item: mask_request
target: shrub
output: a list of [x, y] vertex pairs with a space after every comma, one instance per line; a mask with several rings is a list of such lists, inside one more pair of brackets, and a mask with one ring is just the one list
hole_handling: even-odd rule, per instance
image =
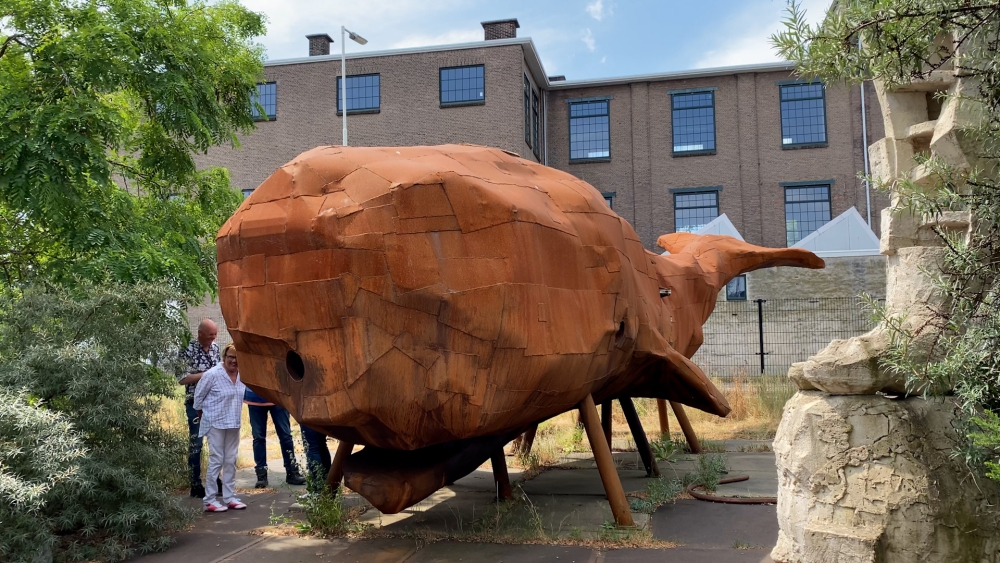
[[[134, 286], [81, 287], [72, 291], [47, 287], [27, 289], [21, 296], [0, 299], [0, 391], [26, 396], [31, 405], [22, 400], [5, 401], [4, 428], [23, 433], [14, 446], [4, 447], [0, 461], [6, 483], [10, 469], [12, 486], [22, 491], [23, 502], [8, 502], [4, 510], [13, 510], [24, 534], [8, 546], [14, 560], [28, 555], [17, 547], [34, 538], [52, 545], [56, 559], [121, 560], [135, 553], [161, 549], [170, 543], [167, 534], [188, 523], [191, 513], [170, 490], [183, 484], [185, 472], [186, 437], [162, 424], [159, 415], [161, 401], [175, 392], [176, 351], [187, 329], [173, 290], [160, 285], [141, 284]], [[29, 454], [21, 446], [48, 443], [38, 454]], [[46, 479], [47, 473], [64, 478]], [[30, 485], [45, 480], [48, 486]], [[36, 421], [33, 427], [22, 421]]]

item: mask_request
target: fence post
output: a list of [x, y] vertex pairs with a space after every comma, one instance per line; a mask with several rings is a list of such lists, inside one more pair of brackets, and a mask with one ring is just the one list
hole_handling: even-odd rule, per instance
[[761, 375], [763, 375], [765, 371], [765, 357], [764, 336], [763, 313], [763, 303], [767, 300], [759, 299], [756, 300], [758, 311], [759, 344], [760, 368]]

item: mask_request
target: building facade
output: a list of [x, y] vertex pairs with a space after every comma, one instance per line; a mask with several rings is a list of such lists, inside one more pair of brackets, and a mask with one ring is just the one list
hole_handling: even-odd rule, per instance
[[[634, 226], [647, 248], [654, 250], [657, 236], [679, 230], [693, 231], [724, 212], [748, 242], [774, 247], [792, 245], [852, 206], [866, 218], [871, 207], [871, 229], [878, 234], [879, 210], [888, 204], [884, 195], [867, 192], [863, 181], [865, 126], [868, 140], [883, 137], [881, 116], [873, 88], [866, 89], [866, 115], [862, 118], [861, 89], [855, 85], [810, 83], [794, 76], [790, 62], [572, 82], [546, 75], [530, 38], [516, 38], [517, 20], [483, 22], [485, 41], [465, 44], [351, 54], [346, 57], [349, 144], [360, 146], [395, 146], [467, 143], [498, 147], [581, 177], [603, 192], [612, 208]], [[198, 164], [228, 167], [235, 185], [247, 193], [295, 155], [319, 145], [342, 144], [340, 56], [329, 54], [330, 37], [322, 34], [309, 36], [309, 57], [265, 62], [265, 83], [259, 86], [260, 99], [268, 118], [241, 140], [242, 148], [214, 147]]]

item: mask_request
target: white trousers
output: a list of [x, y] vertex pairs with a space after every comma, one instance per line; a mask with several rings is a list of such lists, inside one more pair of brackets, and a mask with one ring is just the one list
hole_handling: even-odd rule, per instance
[[226, 429], [210, 428], [207, 433], [209, 452], [209, 460], [205, 481], [205, 504], [214, 501], [218, 492], [216, 477], [221, 474], [223, 503], [227, 504], [235, 498], [235, 480], [237, 455], [240, 438], [240, 428]]

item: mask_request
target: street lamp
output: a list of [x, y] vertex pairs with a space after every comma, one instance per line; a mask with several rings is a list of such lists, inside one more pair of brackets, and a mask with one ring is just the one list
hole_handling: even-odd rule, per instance
[[343, 146], [348, 146], [347, 125], [348, 102], [346, 94], [347, 77], [346, 72], [346, 37], [348, 36], [354, 41], [361, 45], [365, 45], [367, 40], [353, 32], [349, 31], [343, 26], [341, 26], [342, 36], [342, 58], [341, 79], [342, 87], [341, 91], [342, 109], [343, 139]]

